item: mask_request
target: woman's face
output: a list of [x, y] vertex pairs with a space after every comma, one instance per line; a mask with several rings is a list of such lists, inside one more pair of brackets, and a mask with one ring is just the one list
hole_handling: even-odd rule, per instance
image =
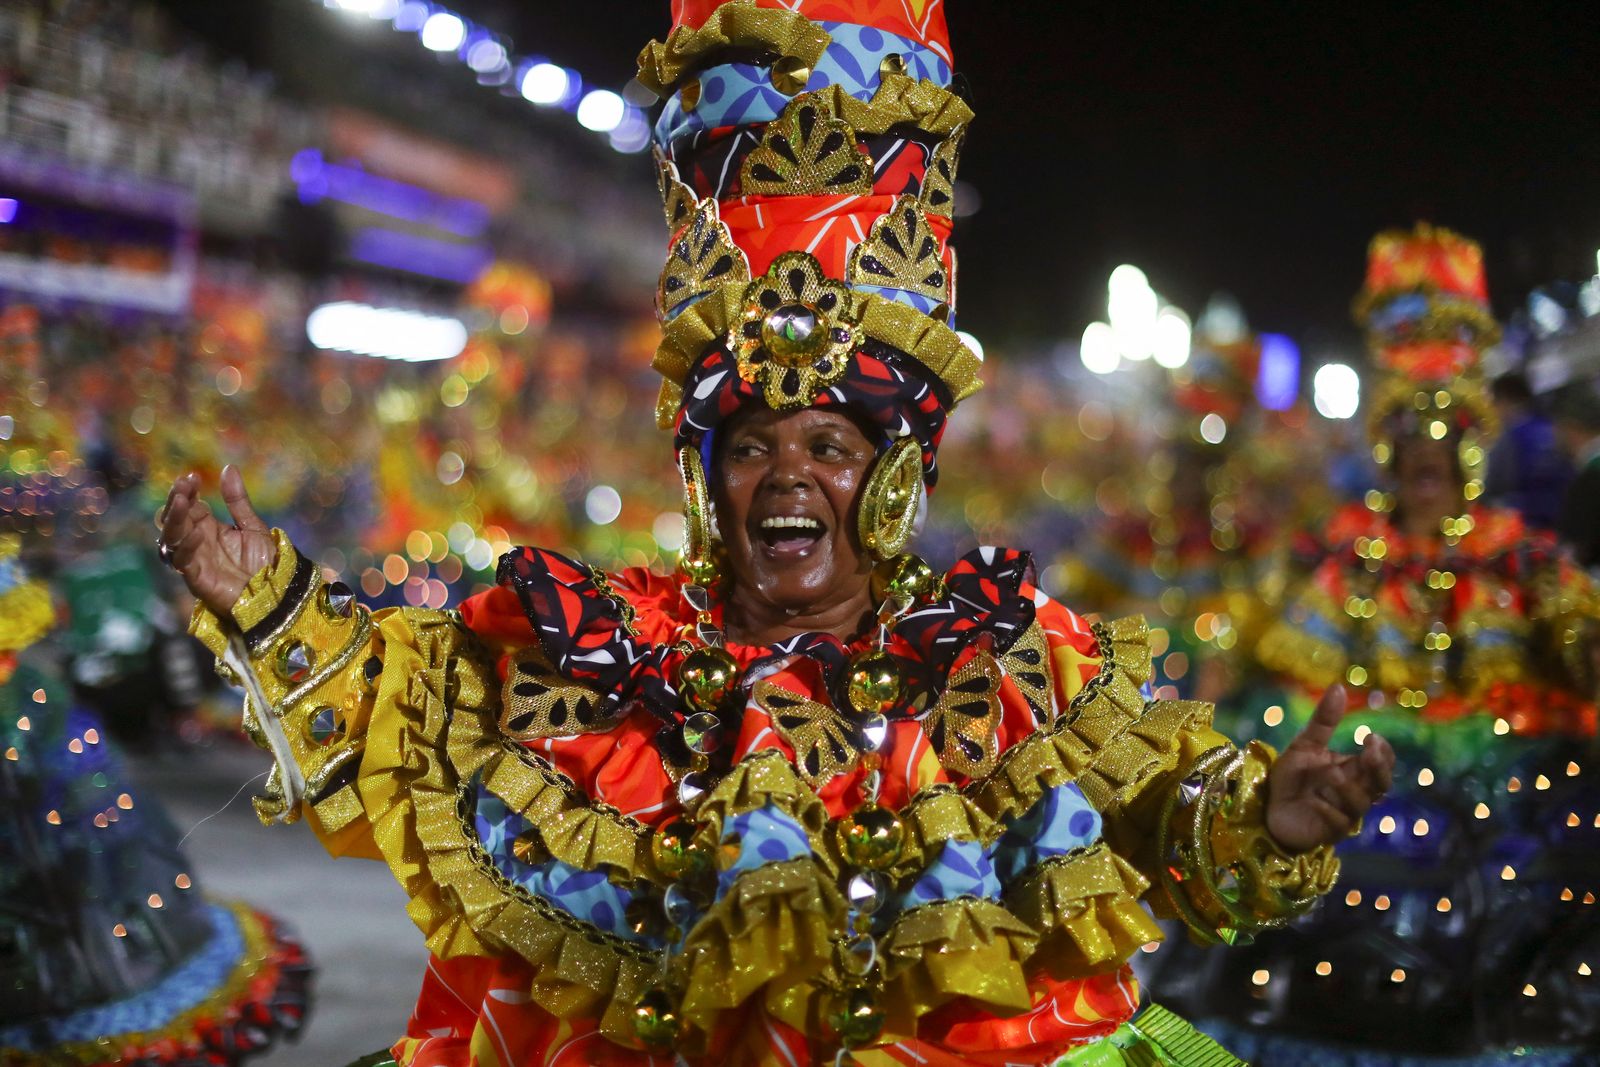
[[1447, 514], [1459, 509], [1463, 482], [1458, 467], [1456, 439], [1451, 435], [1439, 441], [1416, 433], [1398, 441], [1395, 456], [1395, 470], [1399, 506], [1426, 514]]
[[726, 547], [738, 597], [755, 599], [752, 606], [792, 614], [809, 613], [864, 595], [872, 562], [859, 545], [855, 519], [856, 498], [877, 451], [861, 426], [847, 414], [816, 408], [784, 413], [753, 407], [735, 416], [719, 436], [711, 478], [719, 528]]

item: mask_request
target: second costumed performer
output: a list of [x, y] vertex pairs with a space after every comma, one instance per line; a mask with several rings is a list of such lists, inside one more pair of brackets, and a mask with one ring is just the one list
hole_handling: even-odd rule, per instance
[[433, 955], [408, 1032], [385, 1054], [406, 1065], [645, 1064], [1207, 1064], [1237, 1062], [1174, 1015], [1144, 1001], [1126, 960], [1161, 933], [1141, 901], [1212, 941], [1244, 938], [1303, 912], [1336, 878], [1332, 849], [1388, 785], [1392, 753], [1380, 742], [1340, 757], [1325, 746], [1344, 709], [1340, 692], [1280, 757], [1259, 744], [1240, 750], [1211, 728], [1210, 705], [1149, 699], [1150, 659], [1143, 620], [1091, 625], [1035, 588], [1026, 553], [984, 547], [941, 576], [907, 552], [947, 415], [978, 387], [979, 362], [950, 329], [954, 260], [948, 244], [955, 159], [971, 111], [954, 93], [941, 4], [832, 0], [773, 5], [679, 0], [672, 35], [642, 53], [640, 78], [667, 98], [656, 132], [671, 245], [660, 288], [662, 405], [685, 486], [689, 535], [678, 575], [603, 572], [543, 548], [515, 548], [500, 561], [498, 586], [452, 610], [368, 610], [254, 514], [237, 473], [223, 477], [232, 526], [213, 518], [191, 477], [177, 482], [161, 520], [165, 551], [202, 603], [193, 630], [252, 688], [246, 726], [281, 752], [262, 817], [306, 820], [333, 854], [378, 858], [393, 867]]

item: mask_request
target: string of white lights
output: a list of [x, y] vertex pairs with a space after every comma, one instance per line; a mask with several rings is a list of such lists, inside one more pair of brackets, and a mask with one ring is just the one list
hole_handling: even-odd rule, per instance
[[414, 35], [423, 48], [443, 56], [452, 57], [472, 70], [480, 84], [503, 91], [512, 89], [534, 106], [567, 112], [586, 129], [606, 136], [611, 147], [621, 153], [638, 153], [650, 145], [650, 125], [644, 110], [608, 88], [589, 87], [578, 72], [543, 57], [516, 55], [511, 40], [441, 5], [423, 0], [319, 0], [322, 7], [356, 17], [387, 23], [395, 31]]

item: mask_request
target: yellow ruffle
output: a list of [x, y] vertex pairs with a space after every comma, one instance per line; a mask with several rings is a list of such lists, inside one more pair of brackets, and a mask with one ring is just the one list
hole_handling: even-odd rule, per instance
[[953, 840], [977, 841], [987, 846], [999, 838], [1006, 828], [991, 818], [969, 797], [946, 783], [921, 790], [901, 813], [906, 831], [905, 842], [900, 859], [885, 873], [897, 880], [920, 872], [944, 844]]
[[733, 767], [706, 797], [694, 815], [697, 823], [696, 842], [709, 855], [717, 854], [724, 823], [738, 814], [772, 806], [794, 819], [807, 833], [816, 860], [832, 874], [839, 870], [830, 846], [828, 832], [830, 821], [825, 805], [806, 784], [797, 770], [778, 749], [765, 749], [752, 754]]
[[1084, 977], [1117, 968], [1142, 945], [1163, 938], [1152, 917], [1137, 903], [1150, 885], [1133, 867], [1102, 843], [1046, 861], [1007, 892], [1004, 902], [1012, 913], [1039, 932], [1040, 941], [1036, 958], [1049, 975], [1057, 980]]
[[849, 908], [823, 869], [810, 856], [758, 868], [739, 875], [728, 893], [704, 914], [687, 938], [683, 953], [674, 960], [676, 978], [684, 991], [679, 1012], [688, 1023], [705, 1033], [713, 1029], [719, 1012], [736, 1009], [768, 987], [770, 1006], [784, 1017], [795, 1014], [794, 990], [803, 988], [830, 968], [833, 932], [842, 928]]
[[48, 588], [40, 582], [27, 579], [0, 597], [0, 653], [19, 652], [41, 639], [55, 625], [55, 615]]
[[664, 42], [652, 41], [638, 54], [638, 80], [659, 96], [668, 96], [681, 77], [689, 70], [705, 61], [715, 52], [725, 50], [753, 50], [795, 59], [814, 69], [832, 39], [825, 29], [795, 11], [757, 7], [754, 0], [731, 0], [716, 9], [699, 28], [676, 27]]
[[1035, 929], [996, 902], [970, 897], [918, 906], [897, 918], [881, 942], [886, 981], [884, 1004], [888, 1032], [915, 1033], [916, 1019], [961, 996], [1004, 1016], [1026, 1011], [1033, 1005], [1024, 966], [1039, 946], [1039, 936]]
[[[558, 814], [565, 810], [557, 783], [528, 774], [530, 767], [511, 772], [508, 750], [494, 737], [497, 679], [486, 653], [466, 647], [471, 640], [451, 613], [416, 611], [387, 616], [379, 626], [387, 642], [374, 726], [388, 718], [387, 728], [369, 729], [359, 788], [375, 842], [411, 900], [407, 910], [438, 956], [514, 954], [534, 966], [531, 995], [543, 1008], [561, 1016], [599, 1017], [603, 1034], [625, 1044], [633, 1040], [627, 1013], [657, 972], [660, 957], [636, 944], [601, 931], [507, 881], [493, 867], [461, 813], [462, 794], [479, 771], [509, 793], [508, 781], [519, 782], [521, 798], [536, 810], [542, 801]], [[552, 835], [593, 856], [612, 848], [598, 831]]]

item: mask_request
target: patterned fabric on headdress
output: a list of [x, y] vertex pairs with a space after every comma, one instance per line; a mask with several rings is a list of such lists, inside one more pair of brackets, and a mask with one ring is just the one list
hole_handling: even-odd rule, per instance
[[748, 403], [782, 410], [849, 403], [883, 429], [885, 442], [910, 433], [922, 444], [927, 485], [937, 478], [933, 457], [947, 412], [977, 389], [980, 361], [953, 332], [956, 262], [950, 238], [957, 155], [971, 111], [950, 89], [953, 74], [941, 1], [803, 0], [790, 4], [697, 1], [674, 4], [674, 32], [640, 56], [640, 78], [667, 100], [656, 128], [658, 174], [671, 241], [656, 301], [664, 336], [654, 364], [665, 379], [657, 418], [676, 430], [677, 446], [698, 446], [717, 423]]

